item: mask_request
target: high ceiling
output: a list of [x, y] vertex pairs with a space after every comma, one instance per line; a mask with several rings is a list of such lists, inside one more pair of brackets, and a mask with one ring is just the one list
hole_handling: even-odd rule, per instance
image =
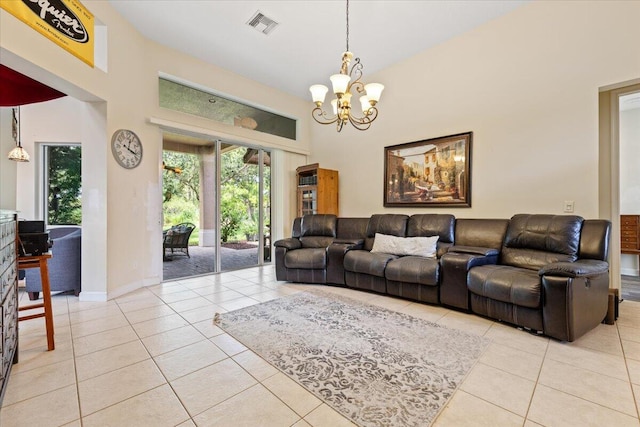
[[[346, 46], [346, 2], [334, 0], [243, 1], [239, 0], [109, 0], [112, 5], [146, 37], [259, 82], [305, 99], [311, 98], [307, 87], [315, 83], [329, 85], [328, 76], [339, 71], [341, 55]], [[525, 4], [528, 0], [466, 1], [436, 0], [381, 0], [375, 1], [353, 0], [349, 4], [350, 50], [363, 61], [365, 82], [367, 76], [426, 49], [441, 43]], [[257, 11], [280, 24], [267, 35], [251, 27], [247, 24]]]

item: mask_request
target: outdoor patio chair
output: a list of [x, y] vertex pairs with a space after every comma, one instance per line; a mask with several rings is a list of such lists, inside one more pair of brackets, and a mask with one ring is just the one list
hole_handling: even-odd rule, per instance
[[[174, 255], [185, 255], [190, 258], [188, 247], [189, 245], [189, 239], [191, 234], [195, 228], [195, 225], [191, 223], [183, 223], [173, 226], [169, 229], [163, 231], [163, 259], [168, 260], [172, 259]], [[167, 252], [171, 255], [169, 257]]]

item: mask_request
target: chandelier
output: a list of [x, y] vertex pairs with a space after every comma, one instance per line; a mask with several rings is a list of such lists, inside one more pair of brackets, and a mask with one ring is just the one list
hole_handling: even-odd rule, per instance
[[[350, 69], [349, 68], [354, 55], [349, 50], [349, 0], [346, 0], [346, 50], [342, 55], [342, 62], [340, 73], [330, 76], [333, 92], [337, 97], [331, 101], [334, 114], [330, 115], [321, 108], [328, 90], [327, 86], [317, 84], [310, 87], [313, 101], [316, 106], [312, 112], [312, 116], [316, 122], [326, 125], [336, 123], [338, 133], [348, 121], [358, 130], [367, 130], [378, 115], [376, 105], [384, 88], [383, 84], [375, 83], [364, 84], [361, 80], [363, 67], [359, 58], [355, 58]], [[351, 104], [352, 96], [356, 94], [362, 94], [359, 99], [362, 115], [354, 115]]]

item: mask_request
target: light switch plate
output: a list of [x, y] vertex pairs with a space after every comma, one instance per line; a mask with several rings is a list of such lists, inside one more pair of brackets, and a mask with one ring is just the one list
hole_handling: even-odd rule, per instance
[[564, 200], [564, 212], [567, 213], [573, 213], [574, 211], [574, 201], [570, 200], [566, 200], [565, 202]]

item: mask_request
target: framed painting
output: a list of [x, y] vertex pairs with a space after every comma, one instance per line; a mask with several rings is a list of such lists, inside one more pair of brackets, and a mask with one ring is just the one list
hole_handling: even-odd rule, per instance
[[472, 132], [453, 135], [385, 147], [384, 207], [471, 207], [471, 156]]

